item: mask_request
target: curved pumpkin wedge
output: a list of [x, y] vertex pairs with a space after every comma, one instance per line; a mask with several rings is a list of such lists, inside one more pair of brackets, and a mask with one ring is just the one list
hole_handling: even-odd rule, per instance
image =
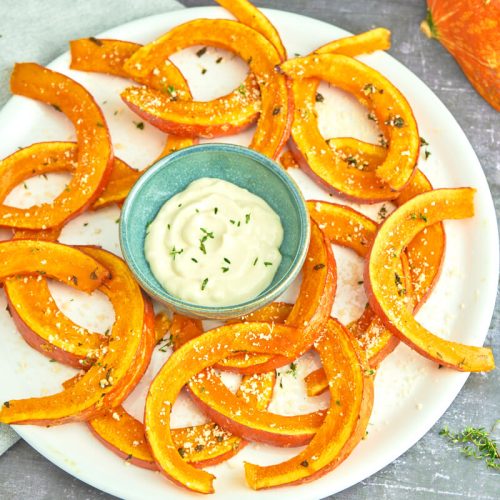
[[126, 41], [110, 39], [97, 39], [92, 37], [70, 41], [70, 47], [71, 57], [70, 68], [76, 70], [109, 74], [125, 78], [133, 78], [136, 82], [162, 91], [169, 95], [169, 87], [176, 90], [176, 98], [191, 100], [191, 93], [186, 80], [175, 64], [168, 60], [155, 72], [140, 78], [129, 74], [124, 68], [125, 62], [135, 54], [143, 45]]
[[[78, 420], [87, 420], [109, 408], [120, 405], [139, 380], [149, 361], [148, 350], [154, 346], [155, 336], [152, 323], [154, 319], [151, 305], [143, 296], [141, 291], [124, 262], [116, 256], [100, 249], [85, 247], [84, 251], [91, 254], [93, 258], [79, 250], [52, 243], [20, 240], [0, 244], [0, 256], [4, 253], [11, 258], [5, 259], [9, 264], [2, 270], [7, 274], [12, 274], [36, 272], [41, 260], [48, 261], [44, 267], [49, 277], [60, 278], [63, 273], [63, 282], [75, 283], [72, 277], [64, 274], [64, 263], [71, 262], [71, 273], [80, 273], [77, 277], [78, 288], [89, 292], [95, 285], [94, 273], [108, 275], [99, 262], [104, 264], [112, 276], [100, 290], [107, 295], [115, 310], [115, 321], [108, 339], [109, 343], [102, 350], [97, 362], [72, 386], [59, 393], [50, 396], [9, 401], [0, 411], [0, 422], [51, 425]], [[82, 256], [89, 260], [90, 271], [83, 266], [75, 265]], [[31, 254], [33, 248], [41, 249]], [[84, 274], [80, 269], [86, 269]]]
[[[13, 93], [41, 101], [51, 105], [65, 114], [72, 122], [75, 127], [78, 145], [78, 164], [66, 189], [53, 202], [22, 209], [0, 205], [0, 219], [2, 225], [30, 229], [43, 229], [60, 225], [90, 207], [104, 189], [111, 173], [113, 161], [113, 154], [110, 136], [103, 114], [91, 95], [80, 85], [66, 76], [52, 71], [33, 63], [15, 64], [11, 79], [11, 89]], [[0, 162], [0, 170], [9, 169], [20, 155], [28, 154], [26, 149], [17, 152]]]
[[337, 53], [352, 57], [373, 52], [380, 50], [388, 50], [391, 46], [391, 31], [385, 28], [376, 28], [359, 34], [332, 41], [318, 48], [313, 52], [318, 54], [325, 53]]
[[329, 319], [323, 337], [317, 342], [316, 346], [329, 380], [336, 381], [330, 385], [331, 405], [322, 424], [309, 444], [303, 451], [291, 459], [275, 465], [261, 466], [245, 463], [245, 474], [248, 485], [255, 490], [285, 485], [298, 484], [316, 479], [331, 471], [346, 459], [365, 434], [373, 404], [373, 380], [364, 354], [347, 330], [337, 321]]
[[88, 293], [93, 291], [111, 276], [109, 271], [97, 261], [70, 246], [50, 242], [33, 240], [17, 240], [0, 242], [0, 261], [2, 265], [0, 269], [0, 281], [5, 281], [9, 276], [22, 281], [26, 275], [40, 275], [55, 279], [63, 283]]
[[138, 115], [165, 133], [194, 138], [200, 137], [207, 138], [220, 137], [237, 134], [253, 124], [258, 117], [260, 110], [260, 90], [254, 77], [250, 75], [246, 80], [246, 84], [242, 85], [237, 91], [218, 99], [211, 101], [209, 105], [203, 102], [173, 99], [172, 96], [161, 91], [143, 87], [129, 87], [122, 92], [121, 96], [125, 103]]
[[293, 81], [292, 87], [295, 103], [294, 116], [289, 147], [297, 164], [316, 181], [328, 190], [332, 190], [341, 197], [360, 203], [374, 203], [393, 199], [398, 195], [384, 184], [374, 172], [360, 170], [340, 156], [335, 154], [323, 137], [320, 132], [315, 109], [317, 90], [319, 83], [317, 79], [310, 78], [306, 80], [297, 79]]
[[[118, 455], [135, 465], [149, 469], [158, 470], [145, 437], [144, 425], [125, 411], [121, 406], [89, 421], [88, 425], [96, 437], [108, 448]], [[244, 440], [227, 432], [215, 423], [210, 423], [182, 428], [172, 429], [172, 437], [176, 448], [180, 456], [187, 462], [198, 468], [216, 465], [232, 457], [248, 443]], [[262, 376], [248, 376], [244, 378], [237, 393], [246, 396], [249, 403], [259, 408], [266, 408], [270, 401], [275, 380], [275, 373], [269, 373]]]
[[301, 446], [309, 442], [323, 421], [326, 412], [321, 410], [307, 414], [290, 416], [284, 416], [258, 409], [254, 406], [247, 403], [243, 397], [233, 394], [221, 381], [214, 370], [206, 370], [191, 379], [188, 385], [189, 391], [195, 402], [209, 418], [217, 423], [224, 429], [249, 441], [256, 441], [283, 447]]
[[22, 279], [10, 278], [5, 281], [4, 286], [13, 320], [18, 330], [27, 342], [35, 349], [50, 358], [79, 369], [86, 367], [90, 361], [97, 358], [101, 349], [107, 342], [106, 336], [91, 332], [70, 320], [58, 307], [53, 298], [48, 287], [46, 278], [29, 276]]
[[[177, 51], [193, 45], [206, 45], [220, 47], [230, 50], [249, 63], [250, 71], [254, 74], [260, 89], [262, 105], [256, 131], [250, 147], [270, 157], [277, 157], [288, 137], [291, 124], [291, 108], [293, 104], [289, 95], [287, 79], [274, 71], [274, 67], [280, 63], [280, 57], [273, 45], [258, 32], [238, 22], [223, 20], [200, 19], [180, 25], [153, 42], [138, 50], [125, 64], [125, 69], [134, 77], [142, 78], [154, 72], [169, 56]], [[127, 104], [136, 112], [140, 112], [142, 117], [156, 126], [162, 126], [161, 109], [154, 105], [160, 97], [157, 92], [150, 95], [147, 106], [143, 103], [147, 99], [148, 89], [136, 89], [133, 94], [127, 93], [122, 96]]]
[[[419, 152], [420, 142], [417, 126], [410, 106], [398, 89], [383, 76], [375, 70], [355, 59], [339, 54], [319, 54], [296, 59], [285, 62], [280, 67], [286, 74], [295, 79], [307, 81], [301, 84], [294, 84], [294, 90], [297, 106], [301, 108], [303, 114], [312, 112], [310, 94], [315, 91], [315, 81], [307, 83], [308, 78], [323, 79], [355, 96], [359, 101], [370, 109], [370, 117], [376, 121], [388, 141], [387, 157], [377, 168], [374, 174], [393, 191], [401, 191], [410, 180], [415, 170]], [[322, 177], [338, 191], [355, 198], [359, 195], [352, 187], [341, 185], [333, 176], [321, 171], [317, 164], [321, 156], [331, 164], [331, 159], [320, 152], [323, 147], [321, 142], [312, 134], [313, 143], [322, 146], [314, 156], [315, 161], [312, 168], [322, 173]], [[293, 140], [299, 140], [298, 134], [292, 134]], [[299, 151], [308, 152], [303, 144]], [[369, 185], [373, 191], [375, 185]]]
[[[298, 297], [284, 324], [297, 328], [297, 337], [295, 341], [295, 351], [292, 359], [284, 356], [267, 356], [267, 360], [263, 362], [266, 357], [260, 354], [243, 353], [224, 360], [217, 364], [218, 368], [245, 373], [260, 373], [272, 370], [285, 365], [308, 350], [321, 333], [322, 326], [330, 314], [335, 296], [337, 275], [335, 259], [328, 240], [316, 223], [311, 222], [311, 237], [305, 263], [302, 269], [303, 277]], [[268, 314], [270, 310], [263, 310], [260, 316]]]
[[380, 228], [374, 241], [365, 269], [365, 286], [371, 306], [390, 331], [412, 348], [424, 356], [440, 364], [461, 371], [487, 371], [494, 368], [494, 362], [491, 350], [486, 348], [469, 346], [442, 339], [434, 335], [417, 322], [407, 307], [407, 302], [401, 280], [402, 273], [400, 260], [391, 256], [399, 256], [407, 244], [420, 232], [429, 226], [445, 219], [458, 219], [470, 217], [474, 214], [473, 199], [475, 190], [471, 188], [459, 188], [457, 189], [438, 189], [421, 194], [406, 202], [389, 216]]
[[279, 34], [275, 27], [263, 13], [249, 1], [245, 0], [216, 0], [217, 3], [223, 7], [229, 12], [236, 17], [237, 20], [262, 34], [265, 38], [271, 42], [279, 54], [282, 61], [287, 60], [287, 53]]
[[[10, 158], [10, 162], [0, 162], [0, 201], [3, 201], [10, 191], [17, 185], [34, 176], [57, 172], [66, 172], [75, 173], [78, 169], [78, 145], [73, 142], [43, 142], [33, 144], [15, 153]], [[134, 169], [118, 158], [114, 158], [113, 165], [107, 184], [104, 190], [90, 207], [95, 210], [116, 203], [123, 202], [131, 188], [142, 173]], [[16, 229], [15, 237], [19, 239], [45, 239], [49, 241], [56, 240], [62, 227], [54, 227], [43, 230]]]
[[241, 323], [220, 327], [194, 338], [176, 350], [164, 365], [150, 386], [146, 400], [145, 421], [146, 435], [153, 455], [162, 473], [175, 483], [197, 492], [206, 493], [213, 492], [213, 475], [201, 470], [197, 470], [183, 461], [175, 447], [171, 434], [170, 421], [170, 414], [174, 403], [183, 386], [197, 374], [233, 353], [240, 350], [260, 352], [271, 354], [282, 354], [287, 357], [293, 356], [293, 346], [296, 335], [295, 329], [284, 325], [275, 325], [271, 330], [271, 325], [266, 323]]

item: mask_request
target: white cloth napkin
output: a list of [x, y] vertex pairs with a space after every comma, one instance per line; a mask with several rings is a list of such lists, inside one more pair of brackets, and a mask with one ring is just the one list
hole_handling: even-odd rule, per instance
[[[4, 105], [10, 97], [9, 86], [10, 73], [15, 62], [35, 62], [46, 64], [68, 49], [69, 40], [95, 35], [106, 30], [136, 19], [179, 9], [184, 7], [176, 0], [149, 0], [145, 2], [123, 2], [123, 0], [79, 0], [72, 2], [65, 0], [52, 0], [48, 2], [40, 2], [36, 0], [2, 0], [2, 24], [0, 35], [0, 106]], [[20, 438], [12, 429], [0, 423], [0, 456]]]

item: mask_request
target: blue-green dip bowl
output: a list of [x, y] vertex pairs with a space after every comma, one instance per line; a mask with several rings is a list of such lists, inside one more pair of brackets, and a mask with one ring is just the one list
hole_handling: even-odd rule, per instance
[[[159, 160], [142, 175], [130, 192], [123, 206], [120, 223], [120, 242], [124, 258], [141, 286], [151, 297], [180, 313], [192, 317], [206, 319], [227, 319], [250, 313], [273, 301], [287, 289], [300, 271], [308, 249], [310, 234], [310, 224], [305, 202], [297, 185], [281, 167], [268, 157], [247, 148], [235, 145], [211, 143], [194, 146], [181, 150]], [[229, 306], [202, 306], [186, 302], [168, 293], [155, 278], [145, 257], [144, 246], [147, 226], [153, 221], [163, 204], [174, 195], [186, 189], [191, 182], [202, 177], [209, 177], [223, 179], [247, 190], [264, 199], [280, 217], [284, 232], [284, 237], [280, 249], [282, 261], [270, 286], [257, 296], [245, 302]]]

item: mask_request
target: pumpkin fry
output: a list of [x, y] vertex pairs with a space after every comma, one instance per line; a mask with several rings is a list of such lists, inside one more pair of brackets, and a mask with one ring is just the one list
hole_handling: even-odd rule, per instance
[[397, 258], [405, 247], [416, 235], [430, 226], [445, 219], [459, 219], [472, 216], [474, 212], [473, 204], [474, 188], [460, 188], [458, 189], [438, 189], [421, 194], [406, 202], [388, 217], [380, 228], [375, 238], [365, 269], [365, 287], [371, 306], [391, 332], [422, 355], [440, 364], [461, 371], [487, 371], [494, 368], [494, 362], [491, 350], [483, 347], [473, 347], [442, 339], [434, 335], [417, 322], [406, 306], [407, 300], [405, 290], [401, 283], [401, 261]]
[[[288, 138], [291, 122], [291, 111], [292, 102], [289, 95], [287, 79], [274, 71], [274, 67], [280, 62], [280, 58], [273, 45], [258, 32], [240, 23], [224, 20], [196, 20], [178, 26], [155, 41], [138, 50], [125, 64], [125, 69], [134, 77], [144, 77], [153, 72], [164, 60], [177, 51], [193, 45], [206, 45], [222, 47], [237, 53], [245, 61], [249, 62], [250, 70], [255, 76], [261, 92], [262, 107], [255, 134], [250, 147], [273, 158], [277, 156]], [[168, 121], [163, 120], [162, 112], [163, 106], [168, 104], [169, 99], [156, 92], [145, 89], [128, 89], [121, 95], [127, 105], [146, 120], [164, 129]], [[157, 104], [162, 103], [161, 109]]]
[[[111, 141], [103, 114], [88, 91], [68, 77], [33, 63], [15, 64], [11, 79], [11, 89], [13, 93], [45, 102], [62, 111], [74, 124], [78, 142], [78, 164], [66, 189], [52, 202], [25, 209], [16, 208], [0, 204], [0, 217], [4, 226], [31, 229], [44, 229], [60, 225], [82, 212], [94, 202], [104, 189], [111, 173], [113, 162], [113, 154]], [[25, 149], [13, 154], [0, 162], [0, 170], [11, 168], [11, 164], [24, 154], [28, 154]]]
[[[294, 85], [294, 94], [299, 107], [307, 112], [308, 107], [302, 107], [304, 102], [310, 107], [310, 95], [314, 90], [315, 81], [307, 83], [308, 78], [321, 78], [355, 96], [361, 103], [370, 108], [369, 116], [377, 122], [388, 141], [387, 157], [375, 170], [376, 175], [394, 191], [401, 191], [410, 180], [415, 170], [419, 152], [420, 142], [417, 126], [411, 109], [405, 98], [388, 80], [375, 70], [352, 58], [337, 54], [320, 54], [289, 60], [280, 66], [281, 70], [296, 80], [305, 80], [306, 83]], [[319, 155], [323, 154], [322, 161], [328, 160], [328, 164], [335, 170], [335, 176], [328, 172], [322, 172], [321, 176], [340, 193], [356, 198], [356, 193], [353, 188], [345, 185], [346, 180], [339, 180], [336, 165], [322, 147], [312, 159], [305, 158], [314, 170], [319, 171]], [[304, 156], [309, 150], [302, 145], [299, 149]], [[294, 141], [299, 139], [297, 130], [292, 135]], [[315, 144], [320, 140], [315, 138]]]
[[276, 29], [265, 15], [248, 0], [216, 0], [217, 3], [223, 7], [229, 12], [236, 17], [238, 21], [252, 28], [263, 35], [266, 39], [270, 41], [280, 55], [282, 61], [287, 60], [287, 53], [279, 34]]

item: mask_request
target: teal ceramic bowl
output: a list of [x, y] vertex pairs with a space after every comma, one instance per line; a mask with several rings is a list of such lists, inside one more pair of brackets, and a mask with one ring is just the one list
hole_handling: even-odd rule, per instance
[[[288, 174], [271, 159], [250, 149], [234, 145], [213, 143], [194, 146], [181, 150], [161, 159], [144, 173], [131, 190], [123, 206], [120, 223], [120, 240], [123, 256], [142, 288], [153, 298], [180, 313], [192, 317], [207, 319], [227, 319], [250, 313], [273, 301], [287, 289], [300, 271], [308, 249], [310, 234], [310, 224], [305, 202], [298, 187]], [[216, 307], [202, 306], [186, 302], [168, 293], [155, 278], [145, 257], [144, 246], [147, 226], [154, 220], [159, 210], [168, 199], [185, 189], [192, 181], [204, 177], [219, 178], [246, 189], [264, 199], [280, 217], [284, 232], [284, 238], [280, 249], [282, 260], [274, 279], [267, 289], [251, 300], [230, 306]]]

